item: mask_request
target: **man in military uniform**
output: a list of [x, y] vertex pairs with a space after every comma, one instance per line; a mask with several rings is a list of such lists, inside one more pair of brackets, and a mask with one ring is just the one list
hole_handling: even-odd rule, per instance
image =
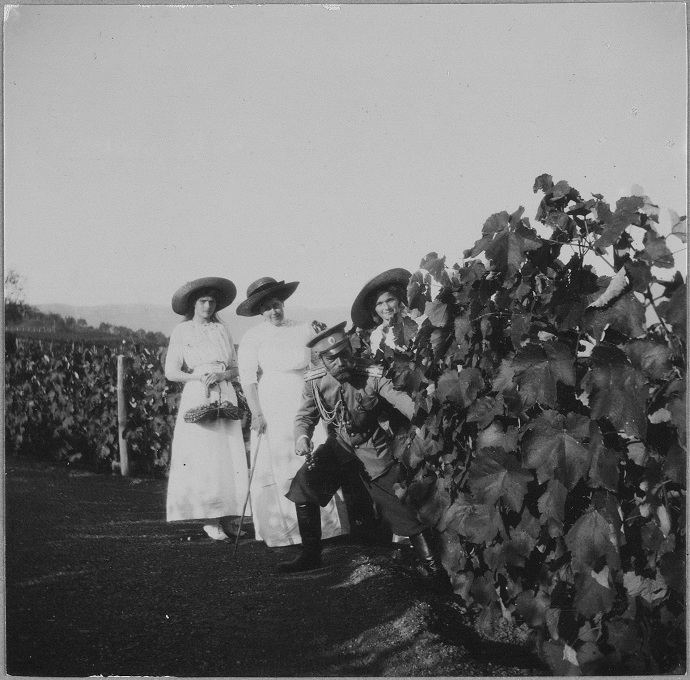
[[[297, 473], [286, 496], [295, 503], [302, 542], [301, 553], [294, 561], [279, 564], [282, 570], [291, 572], [315, 569], [321, 567], [321, 531], [319, 506], [325, 506], [339, 487], [363, 482], [383, 520], [394, 533], [401, 536], [408, 536], [427, 569], [434, 576], [444, 575], [443, 569], [434, 558], [423, 534], [424, 526], [413, 509], [397, 497], [394, 486], [404, 480], [404, 470], [391, 454], [392, 433], [389, 424], [397, 417], [404, 416], [407, 429], [414, 412], [414, 403], [410, 396], [396, 389], [389, 379], [383, 377], [382, 368], [353, 357], [345, 329], [346, 321], [319, 333], [308, 345], [320, 356], [321, 362], [306, 374], [301, 406], [295, 417], [296, 455], [306, 456], [306, 462]], [[327, 442], [312, 452], [311, 436], [320, 419], [327, 423], [328, 435]]]

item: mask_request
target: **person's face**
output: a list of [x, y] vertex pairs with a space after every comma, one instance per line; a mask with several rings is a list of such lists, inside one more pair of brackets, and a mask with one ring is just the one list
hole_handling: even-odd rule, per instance
[[195, 303], [195, 308], [194, 317], [200, 320], [209, 321], [215, 312], [216, 304], [215, 298], [211, 295], [203, 295], [197, 299]]
[[384, 325], [388, 325], [396, 321], [402, 309], [402, 305], [398, 298], [391, 292], [383, 291], [376, 299], [374, 309], [375, 313], [382, 321]]
[[260, 314], [268, 321], [275, 325], [280, 325], [284, 319], [284, 304], [281, 300], [270, 298], [263, 302], [259, 307]]
[[346, 382], [351, 376], [354, 365], [352, 355], [349, 347], [345, 347], [336, 356], [324, 354], [321, 358], [327, 371], [339, 382]]

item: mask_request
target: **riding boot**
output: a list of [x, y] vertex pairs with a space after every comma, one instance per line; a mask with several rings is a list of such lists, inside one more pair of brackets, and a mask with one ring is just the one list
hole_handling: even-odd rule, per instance
[[310, 503], [296, 504], [296, 510], [298, 526], [302, 541], [301, 552], [297, 558], [291, 561], [279, 563], [278, 568], [286, 572], [295, 572], [313, 570], [321, 567], [321, 524], [320, 509], [317, 504]]
[[448, 576], [445, 570], [435, 557], [427, 539], [430, 535], [430, 530], [426, 529], [422, 532], [408, 537], [420, 561], [428, 574], [436, 580], [441, 581], [448, 581]]

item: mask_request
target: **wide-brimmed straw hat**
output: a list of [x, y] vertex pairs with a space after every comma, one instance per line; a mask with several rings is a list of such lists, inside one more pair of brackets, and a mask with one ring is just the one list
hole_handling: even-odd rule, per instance
[[375, 296], [383, 290], [392, 288], [399, 289], [403, 302], [406, 302], [406, 290], [412, 274], [403, 268], [392, 268], [376, 276], [366, 283], [354, 301], [351, 311], [351, 317], [354, 325], [362, 329], [374, 328], [377, 324], [371, 315], [374, 310]]
[[191, 300], [194, 294], [204, 289], [208, 289], [213, 290], [216, 303], [215, 311], [218, 311], [230, 305], [234, 300], [237, 294], [236, 287], [233, 282], [225, 278], [215, 277], [204, 277], [186, 283], [174, 293], [172, 300], [172, 308], [175, 313], [182, 315], [186, 315], [190, 310]]
[[273, 298], [284, 301], [292, 295], [300, 282], [293, 282], [277, 281], [273, 278], [269, 277], [263, 277], [250, 284], [247, 290], [247, 299], [240, 303], [236, 309], [237, 314], [243, 316], [254, 316], [259, 314], [258, 308], [263, 301], [269, 298]]

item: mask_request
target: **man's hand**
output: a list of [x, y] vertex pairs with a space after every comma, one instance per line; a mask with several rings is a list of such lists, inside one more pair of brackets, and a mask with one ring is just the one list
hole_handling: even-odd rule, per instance
[[297, 441], [295, 451], [296, 455], [300, 456], [304, 456], [310, 453], [313, 449], [313, 445], [310, 439], [304, 436]]

